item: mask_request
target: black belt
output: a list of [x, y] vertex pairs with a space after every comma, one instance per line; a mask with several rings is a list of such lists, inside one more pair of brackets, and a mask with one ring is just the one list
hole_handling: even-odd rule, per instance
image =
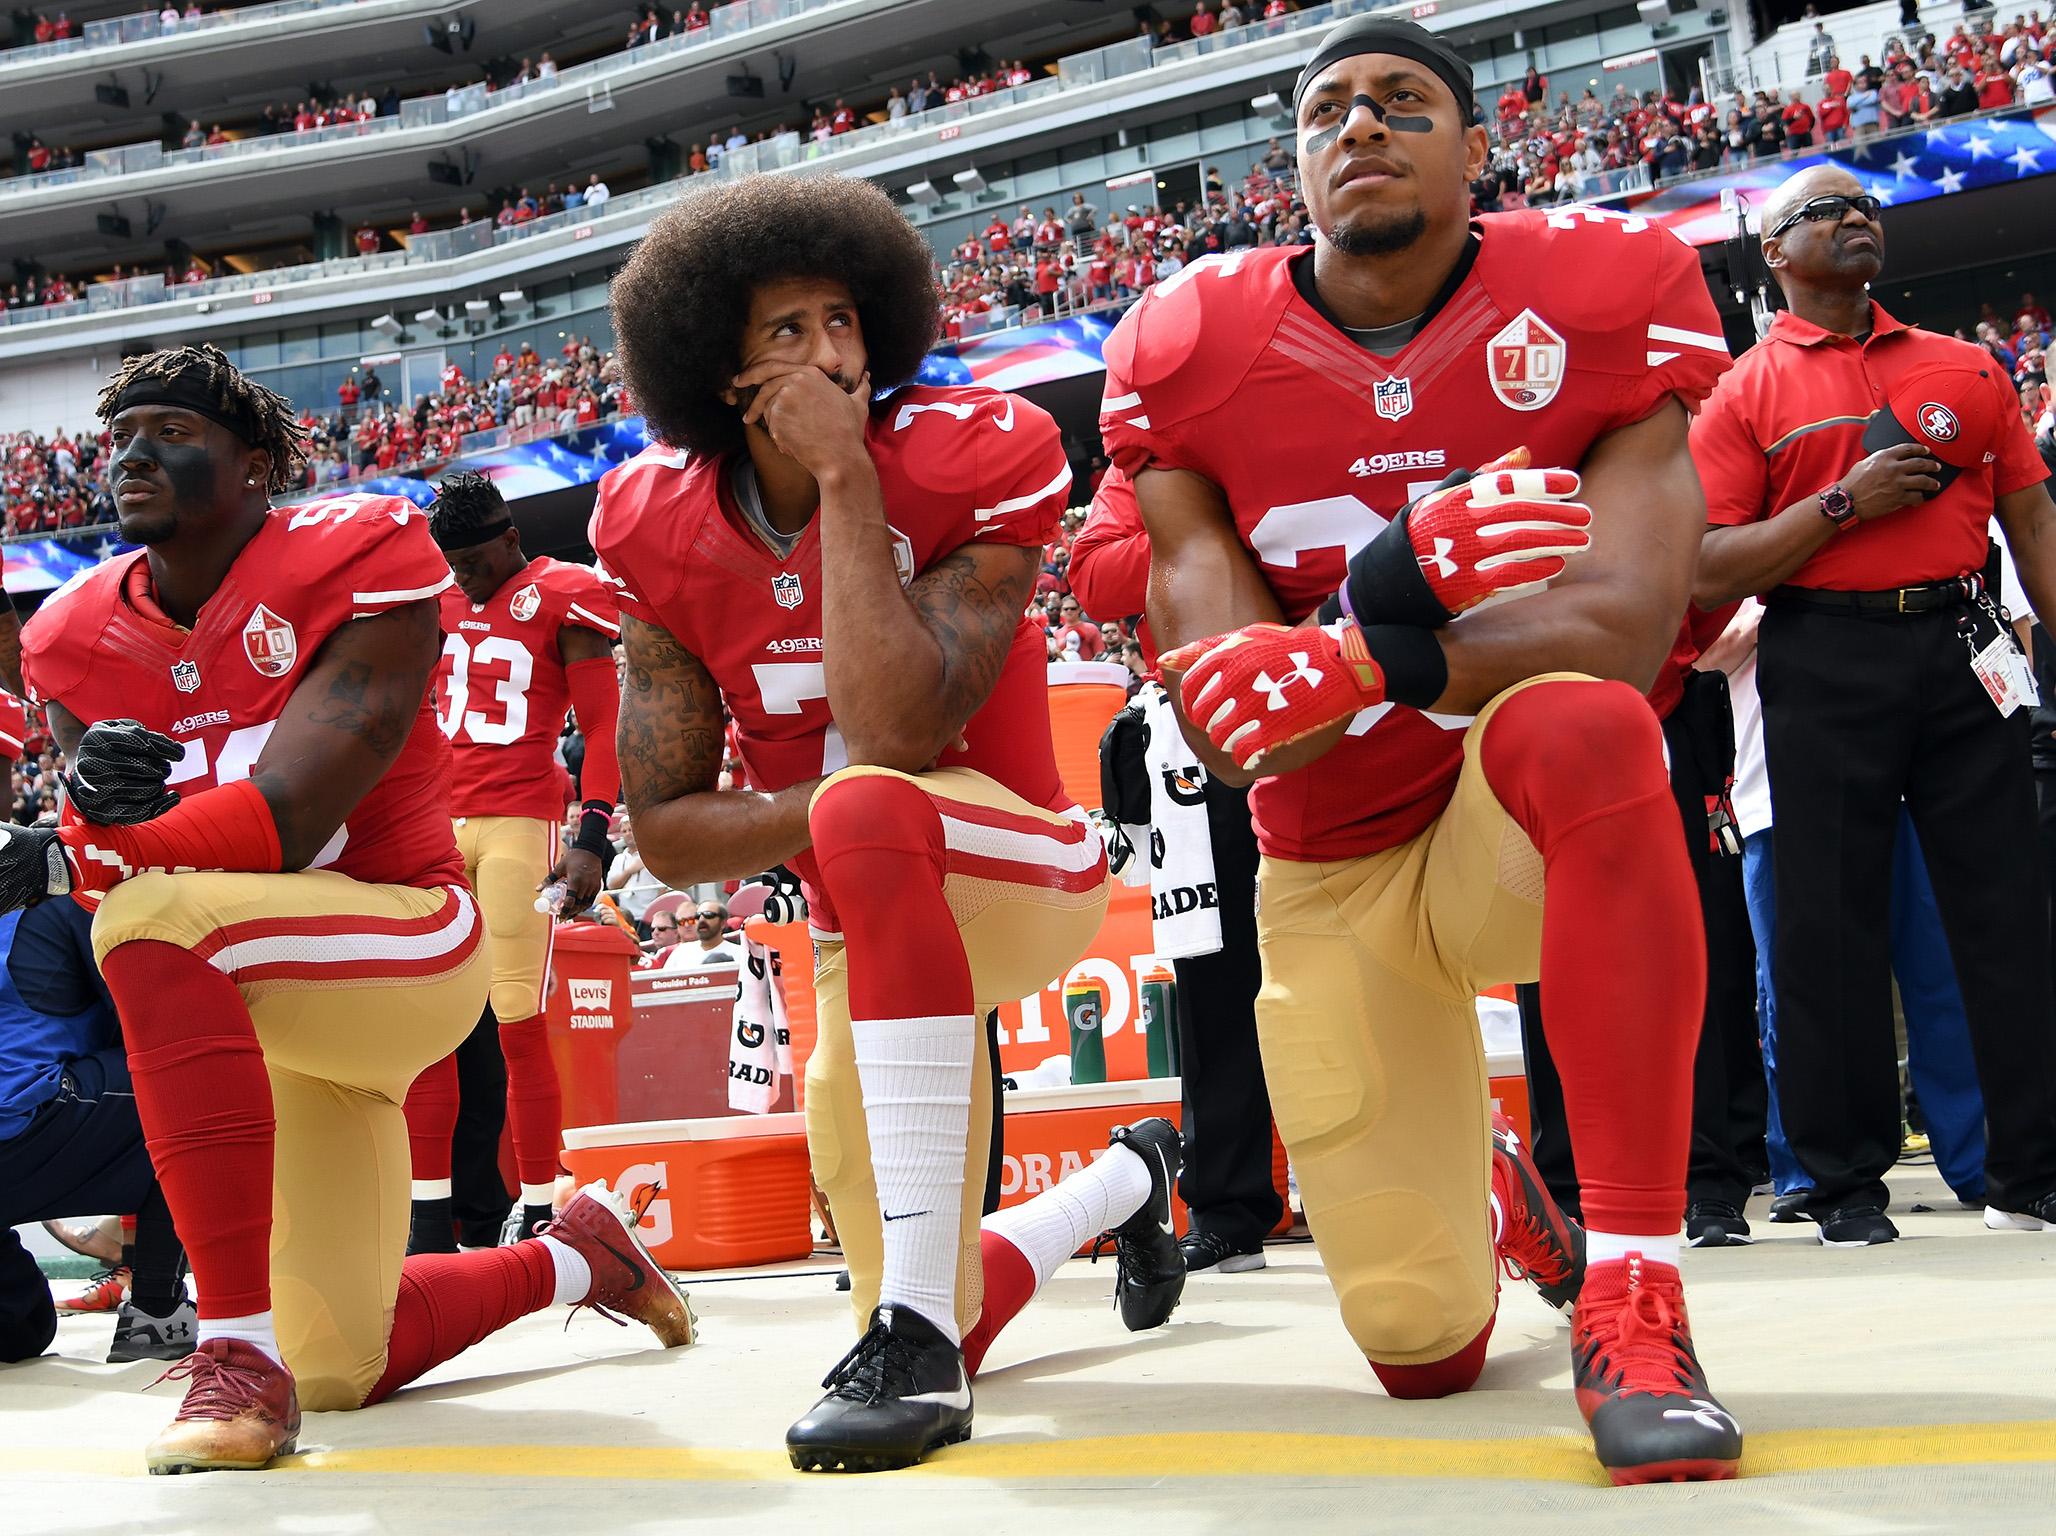
[[1847, 614], [1884, 615], [1914, 615], [1965, 605], [1974, 599], [1966, 578], [1879, 591], [1846, 591], [1779, 586], [1764, 599], [1768, 607], [1790, 607]]

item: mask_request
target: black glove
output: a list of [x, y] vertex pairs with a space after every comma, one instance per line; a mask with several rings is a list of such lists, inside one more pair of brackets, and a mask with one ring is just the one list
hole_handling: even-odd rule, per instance
[[165, 776], [185, 755], [180, 743], [129, 718], [94, 723], [83, 732], [63, 780], [67, 796], [78, 813], [89, 821], [108, 826], [135, 825], [164, 814], [179, 802], [178, 792], [165, 788]]
[[73, 884], [64, 848], [54, 828], [0, 824], [0, 912], [9, 912], [32, 906], [47, 898], [69, 894]]

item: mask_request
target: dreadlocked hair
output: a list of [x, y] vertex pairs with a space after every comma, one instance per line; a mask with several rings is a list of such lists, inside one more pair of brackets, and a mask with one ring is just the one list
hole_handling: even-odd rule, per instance
[[249, 379], [214, 345], [202, 342], [125, 358], [97, 398], [96, 413], [103, 422], [110, 421], [124, 392], [138, 383], [156, 381], [199, 387], [225, 415], [245, 418], [255, 425], [249, 446], [267, 451], [271, 460], [267, 491], [277, 495], [298, 487], [307, 457], [307, 431], [297, 422], [290, 404], [282, 395]]
[[911, 379], [939, 332], [932, 249], [881, 189], [861, 178], [758, 175], [684, 198], [655, 221], [611, 286], [610, 300], [617, 350], [631, 397], [657, 438], [697, 455], [714, 456], [742, 447], [744, 436], [740, 410], [721, 397], [740, 368], [742, 334], [754, 289], [765, 282], [796, 277], [833, 279], [846, 285], [856, 302], [873, 388], [882, 393]]
[[467, 543], [468, 537], [496, 523], [509, 523], [509, 516], [504, 499], [488, 475], [475, 471], [465, 471], [445, 477], [438, 483], [436, 497], [428, 512], [430, 534], [440, 545], [453, 537]]

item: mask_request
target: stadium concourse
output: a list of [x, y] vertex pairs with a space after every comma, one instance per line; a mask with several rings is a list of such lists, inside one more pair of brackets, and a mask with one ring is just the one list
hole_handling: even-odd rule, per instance
[[66, 1320], [52, 1356], [8, 1371], [0, 1395], [0, 1475], [10, 1532], [629, 1532], [973, 1529], [1024, 1534], [1112, 1521], [1204, 1530], [1895, 1533], [2045, 1530], [2056, 1471], [2056, 1378], [2043, 1359], [2051, 1260], [2042, 1242], [1993, 1242], [1929, 1168], [1905, 1167], [1890, 1182], [1902, 1219], [1905, 1240], [1894, 1248], [1844, 1254], [1777, 1227], [1751, 1250], [1688, 1254], [1695, 1323], [1727, 1404], [1751, 1425], [1741, 1478], [1724, 1484], [1608, 1489], [1568, 1405], [1563, 1323], [1534, 1297], [1509, 1294], [1478, 1391], [1435, 1404], [1397, 1404], [1381, 1395], [1339, 1325], [1315, 1252], [1303, 1240], [1274, 1243], [1262, 1273], [1194, 1279], [1164, 1330], [1131, 1339], [1110, 1331], [1108, 1265], [1066, 1264], [980, 1374], [978, 1436], [907, 1472], [860, 1480], [808, 1477], [790, 1470], [778, 1440], [813, 1363], [841, 1349], [846, 1321], [830, 1257], [780, 1273], [690, 1277], [702, 1335], [690, 1350], [657, 1356], [598, 1319], [532, 1318], [427, 1378], [391, 1409], [309, 1417], [298, 1455], [259, 1475], [146, 1479], [134, 1448], [164, 1417], [155, 1363], [104, 1366], [104, 1321]]

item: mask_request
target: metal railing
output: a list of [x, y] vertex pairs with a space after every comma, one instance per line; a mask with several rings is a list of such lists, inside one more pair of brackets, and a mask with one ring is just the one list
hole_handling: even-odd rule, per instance
[[188, 35], [255, 21], [267, 21], [313, 11], [336, 10], [367, 3], [367, 0], [274, 0], [270, 3], [212, 12], [166, 24], [161, 18], [162, 7], [128, 16], [85, 23], [78, 34], [67, 39], [0, 49], [0, 67], [55, 59], [91, 49]]
[[[935, 135], [994, 113], [1148, 71], [1322, 27], [1344, 16], [1374, 12], [1407, 13], [1411, 8], [1362, 0], [1331, 0], [1324, 4], [1182, 44], [1155, 49], [1139, 38], [1060, 59], [1057, 74], [819, 140], [795, 133], [725, 151], [717, 168], [611, 196], [602, 209], [584, 207], [502, 229], [483, 219], [469, 225], [412, 237], [405, 251], [346, 257], [179, 285], [131, 300], [77, 302], [4, 311], [6, 327], [167, 298], [201, 299], [431, 262], [571, 231], [600, 217], [660, 209], [696, 186], [745, 174], [810, 166], [832, 171], [836, 160], [921, 135]], [[747, 29], [741, 21], [721, 22], [728, 12], [747, 12], [747, 27], [848, 3], [844, 0], [737, 0], [714, 12], [714, 26], [560, 72], [556, 78], [491, 93], [471, 87], [488, 104], [561, 87], [575, 88], [604, 65], [615, 67], [698, 46], [697, 41]], [[443, 96], [404, 103], [400, 117], [301, 134], [276, 135], [208, 149], [162, 154], [164, 164], [193, 164], [226, 151], [249, 152], [286, 143], [361, 136], [405, 123], [410, 107], [444, 115], [423, 120], [450, 121]], [[0, 195], [21, 186], [19, 180], [0, 182]], [[485, 108], [466, 104], [458, 116]]]

